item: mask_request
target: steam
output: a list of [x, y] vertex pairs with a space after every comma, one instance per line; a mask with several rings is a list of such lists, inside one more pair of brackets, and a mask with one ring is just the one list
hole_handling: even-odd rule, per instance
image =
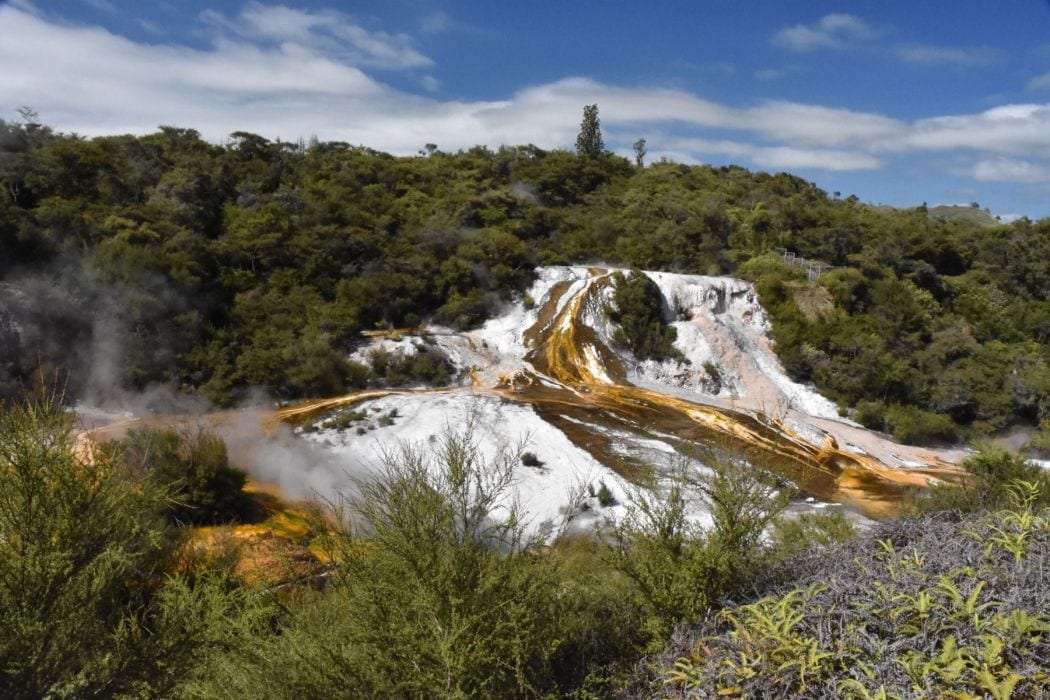
[[355, 483], [369, 476], [372, 472], [364, 466], [339, 458], [319, 444], [298, 438], [287, 424], [266, 425], [264, 413], [255, 408], [223, 414], [214, 424], [214, 429], [226, 442], [233, 465], [245, 471], [256, 480], [277, 486], [285, 497], [295, 500], [313, 499], [334, 503], [355, 493]]
[[539, 192], [535, 186], [525, 181], [519, 181], [512, 184], [510, 188], [510, 194], [515, 197], [528, 201], [534, 204], [540, 204]]

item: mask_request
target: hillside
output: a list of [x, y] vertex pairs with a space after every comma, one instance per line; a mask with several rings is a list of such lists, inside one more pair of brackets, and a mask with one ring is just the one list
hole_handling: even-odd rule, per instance
[[[166, 127], [149, 136], [84, 139], [4, 122], [0, 221], [0, 392], [11, 397], [30, 384], [37, 371], [57, 372], [73, 394], [93, 402], [119, 402], [157, 385], [224, 405], [246, 400], [260, 390], [279, 400], [338, 395], [349, 388], [447, 380], [449, 369], [424, 361], [377, 375], [351, 359], [363, 331], [433, 324], [465, 330], [480, 324], [533, 284], [535, 265], [604, 263], [694, 274], [731, 274], [753, 281], [771, 320], [775, 351], [792, 380], [811, 383], [839, 406], [858, 409], [858, 421], [908, 442], [940, 442], [992, 433], [1015, 424], [1035, 432], [1050, 412], [1046, 404], [1050, 330], [1050, 224], [1024, 220], [993, 228], [923, 216], [914, 211], [880, 211], [853, 198], [835, 199], [796, 176], [660, 162], [640, 170], [617, 156], [586, 157], [527, 146], [397, 158], [362, 147], [323, 142], [307, 148], [240, 132], [225, 148], [208, 144], [194, 130]], [[813, 282], [775, 260], [779, 249], [835, 268]], [[813, 308], [797, 299], [831, 299]]]
[[962, 221], [976, 226], [992, 228], [1001, 225], [999, 219], [988, 212], [975, 206], [949, 205], [939, 205], [928, 208], [928, 216], [946, 221]]

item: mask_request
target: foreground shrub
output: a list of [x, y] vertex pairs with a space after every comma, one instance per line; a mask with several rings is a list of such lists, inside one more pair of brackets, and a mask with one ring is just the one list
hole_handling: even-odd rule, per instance
[[1040, 697], [1050, 685], [1050, 511], [1037, 509], [1038, 486], [1016, 481], [1010, 488], [1012, 508], [960, 521], [948, 514], [883, 524], [870, 534], [829, 553], [802, 558], [789, 566], [800, 579], [791, 587], [746, 605], [733, 606], [705, 618], [696, 629], [682, 631], [639, 695], [667, 697], [844, 697], [849, 698]]
[[1022, 457], [994, 445], [987, 444], [981, 446], [978, 452], [964, 459], [961, 465], [970, 475], [970, 480], [963, 484], [939, 484], [910, 495], [905, 509], [914, 512], [934, 512], [942, 510], [955, 510], [969, 513], [1007, 507], [1011, 502], [1011, 485], [1018, 481], [1024, 481], [1036, 484], [1038, 488], [1036, 507], [1050, 507], [1050, 474]]
[[[762, 534], [780, 515], [794, 494], [793, 489], [772, 474], [753, 465], [742, 457], [713, 451], [703, 460], [711, 467], [709, 472], [698, 472], [683, 465], [673, 474], [666, 492], [658, 494], [635, 491], [627, 514], [608, 539], [609, 552], [615, 566], [634, 583], [646, 617], [646, 631], [651, 644], [662, 646], [674, 625], [703, 615], [718, 599], [736, 590], [765, 555], [761, 542]], [[689, 505], [695, 499], [701, 500], [711, 515], [713, 523], [709, 529], [688, 517]]]
[[579, 564], [580, 552], [556, 546], [553, 555], [530, 538], [506, 496], [519, 455], [508, 451], [486, 460], [469, 434], [445, 435], [436, 452], [408, 446], [389, 456], [377, 477], [361, 483], [342, 515], [358, 523], [331, 537], [332, 559], [339, 563], [324, 592], [307, 594], [291, 608], [277, 635], [262, 634], [226, 656], [215, 658], [205, 680], [186, 691], [202, 697], [448, 697], [535, 697], [598, 683], [612, 672], [611, 667], [636, 647], [632, 639], [638, 624], [624, 594], [625, 582], [609, 572], [602, 575]]
[[56, 397], [44, 397], [0, 409], [0, 693], [5, 698], [158, 697], [169, 695], [200, 661], [228, 642], [230, 631], [266, 607], [263, 599], [232, 588], [220, 570], [193, 580], [167, 575], [178, 536], [161, 515], [170, 494], [147, 481], [127, 479], [122, 466], [99, 450], [91, 460], [78, 458], [74, 452], [73, 422]]

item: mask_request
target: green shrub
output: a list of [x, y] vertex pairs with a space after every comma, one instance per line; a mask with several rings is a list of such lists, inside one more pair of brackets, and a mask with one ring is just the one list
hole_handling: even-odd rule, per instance
[[1039, 430], [1035, 433], [1026, 446], [1026, 448], [1045, 458], [1050, 457], [1050, 419], [1045, 419], [1040, 422]]
[[801, 513], [796, 517], [784, 517], [774, 521], [771, 535], [773, 544], [771, 550], [772, 556], [782, 561], [802, 553], [813, 547], [825, 547], [850, 540], [856, 535], [856, 529], [853, 523], [841, 509], [828, 512]]
[[519, 456], [507, 450], [487, 462], [469, 434], [445, 434], [431, 452], [409, 445], [388, 456], [381, 474], [360, 484], [344, 515], [362, 519], [360, 527], [349, 527], [331, 537], [331, 549], [339, 565], [322, 593], [306, 594], [283, 621], [278, 635], [260, 634], [245, 647], [214, 658], [194, 691], [201, 697], [514, 697], [559, 696], [581, 686], [601, 687], [612, 665], [634, 650], [636, 611], [630, 604], [625, 582], [608, 569], [595, 577], [595, 560], [580, 564], [581, 551], [570, 556], [569, 545], [544, 553], [526, 533], [515, 511], [503, 505]]
[[897, 441], [908, 444], [927, 444], [954, 441], [957, 437], [957, 426], [948, 416], [927, 411], [911, 406], [894, 405], [888, 408], [886, 414], [886, 423]]
[[174, 498], [166, 509], [167, 516], [175, 523], [214, 524], [248, 520], [257, 516], [251, 500], [243, 491], [247, 475], [229, 465], [226, 446], [220, 437], [202, 428], [193, 431], [145, 427], [130, 430], [125, 438], [117, 442], [114, 448], [128, 467], [134, 472], [145, 474], [151, 482], [171, 492]]
[[[645, 628], [650, 644], [662, 646], [674, 625], [703, 616], [713, 603], [739, 586], [764, 556], [761, 540], [763, 532], [779, 516], [794, 494], [792, 489], [775, 476], [749, 463], [742, 457], [712, 451], [704, 460], [711, 471], [700, 474], [685, 464], [676, 469], [666, 493], [658, 494], [635, 490], [626, 514], [607, 541], [614, 565], [633, 582], [644, 607], [648, 612]], [[710, 511], [714, 526], [708, 530], [687, 518], [687, 504], [695, 497], [702, 499]]]
[[607, 316], [618, 325], [613, 333], [613, 339], [630, 350], [639, 359], [665, 360], [669, 359], [681, 362], [686, 358], [673, 346], [678, 334], [674, 327], [666, 324], [663, 317], [663, 298], [657, 285], [644, 274], [633, 270], [630, 277], [620, 272], [614, 274], [613, 304], [606, 309]]
[[354, 423], [365, 419], [367, 415], [364, 411], [354, 410], [344, 410], [339, 412], [333, 417], [322, 422], [320, 427], [327, 429], [344, 430]]
[[886, 407], [884, 403], [877, 401], [862, 401], [857, 403], [853, 417], [860, 424], [870, 429], [882, 431], [886, 430]]
[[521, 454], [520, 458], [522, 465], [530, 467], [539, 467], [543, 466], [544, 462], [542, 462], [534, 452], [525, 451]]
[[179, 538], [161, 514], [172, 495], [150, 480], [129, 474], [109, 449], [94, 449], [91, 461], [81, 461], [74, 452], [73, 418], [53, 396], [30, 398], [19, 405], [0, 407], [0, 629], [0, 686], [4, 698], [170, 697], [201, 661], [229, 646], [235, 637], [235, 630], [265, 617], [268, 597], [233, 588], [221, 569], [187, 578], [171, 574]]
[[1050, 474], [1019, 456], [999, 447], [989, 444], [982, 444], [977, 452], [963, 460], [961, 465], [971, 478], [967, 484], [938, 484], [924, 490], [910, 494], [905, 509], [914, 512], [934, 512], [944, 510], [956, 510], [969, 513], [1005, 507], [1010, 501], [1010, 485], [1018, 480], [1038, 484], [1041, 496], [1037, 506], [1050, 506]]

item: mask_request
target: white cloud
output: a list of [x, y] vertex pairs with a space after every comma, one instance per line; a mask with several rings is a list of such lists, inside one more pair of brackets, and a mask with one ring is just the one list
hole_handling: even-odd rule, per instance
[[99, 11], [107, 13], [113, 13], [117, 12], [116, 6], [109, 0], [85, 0], [86, 4]]
[[870, 145], [900, 137], [907, 129], [907, 124], [884, 116], [821, 106], [778, 101], [772, 101], [751, 109], [742, 111], [737, 117], [737, 122], [770, 138], [808, 146], [837, 147], [847, 145]]
[[[829, 106], [775, 100], [744, 107], [728, 106], [680, 89], [616, 86], [576, 77], [522, 89], [498, 101], [442, 101], [426, 94], [441, 86], [433, 74], [416, 72], [419, 95], [397, 90], [375, 79], [358, 63], [365, 52], [376, 62], [403, 66], [415, 60], [402, 51], [409, 41], [389, 43], [389, 34], [365, 31], [341, 15], [251, 4], [232, 19], [214, 14], [207, 18], [216, 36], [207, 48], [138, 43], [99, 28], [66, 25], [9, 4], [0, 6], [0, 117], [12, 118], [18, 105], [31, 104], [56, 129], [91, 134], [148, 133], [161, 124], [191, 127], [217, 143], [237, 129], [288, 140], [309, 136], [366, 145], [393, 153], [412, 154], [429, 141], [448, 151], [472, 146], [531, 143], [544, 148], [569, 147], [574, 142], [582, 105], [599, 103], [608, 145], [628, 155], [634, 138], [647, 137], [652, 154], [676, 154], [694, 162], [711, 153], [740, 160], [741, 164], [776, 169], [873, 170], [904, 154], [943, 152], [954, 157], [945, 160], [979, 181], [1030, 182], [1050, 169], [1050, 104], [1006, 105], [975, 114], [939, 116], [913, 121]], [[354, 45], [352, 53], [313, 42], [318, 37]], [[839, 30], [850, 23], [836, 20], [826, 27]]]
[[937, 117], [916, 121], [902, 139], [885, 145], [890, 150], [912, 151], [919, 150], [952, 150], [975, 151], [1007, 156], [1037, 155], [1045, 158], [1050, 156], [1050, 104], [1018, 104], [1001, 106], [976, 114]]
[[433, 61], [413, 48], [411, 38], [406, 35], [366, 30], [342, 13], [330, 10], [320, 11], [299, 10], [282, 5], [264, 5], [255, 1], [247, 3], [236, 17], [228, 17], [214, 10], [205, 10], [200, 17], [220, 33], [220, 37], [232, 35], [245, 39], [282, 45], [290, 43], [323, 51], [334, 58], [341, 58], [357, 65], [389, 69], [405, 69], [432, 66]]
[[901, 46], [894, 50], [895, 55], [901, 60], [909, 63], [927, 65], [953, 65], [961, 67], [988, 66], [1000, 61], [1000, 53], [991, 47], [973, 47], [963, 48], [923, 45]]
[[850, 41], [867, 40], [876, 37], [876, 31], [867, 23], [854, 15], [837, 13], [826, 15], [817, 22], [809, 25], [801, 24], [783, 28], [774, 35], [772, 40], [774, 44], [793, 51], [806, 52], [821, 49], [837, 49], [846, 47]]
[[420, 24], [420, 30], [425, 34], [439, 34], [444, 33], [452, 29], [454, 24], [451, 18], [446, 12], [441, 11], [437, 11], [429, 14], [423, 18]]
[[763, 168], [774, 170], [815, 169], [838, 171], [873, 170], [881, 166], [880, 160], [866, 153], [835, 149], [811, 149], [789, 146], [765, 146], [729, 140], [679, 139], [670, 142], [669, 146], [673, 151], [692, 155], [691, 160], [704, 160], [703, 155], [715, 154], [747, 160]]
[[991, 159], [982, 159], [977, 161], [968, 173], [973, 179], [983, 182], [1040, 183], [1046, 182], [1050, 174], [1050, 167], [1023, 160], [998, 157]]
[[1036, 91], [1050, 89], [1050, 72], [1047, 72], [1032, 78], [1027, 82], [1026, 87], [1027, 91]]

